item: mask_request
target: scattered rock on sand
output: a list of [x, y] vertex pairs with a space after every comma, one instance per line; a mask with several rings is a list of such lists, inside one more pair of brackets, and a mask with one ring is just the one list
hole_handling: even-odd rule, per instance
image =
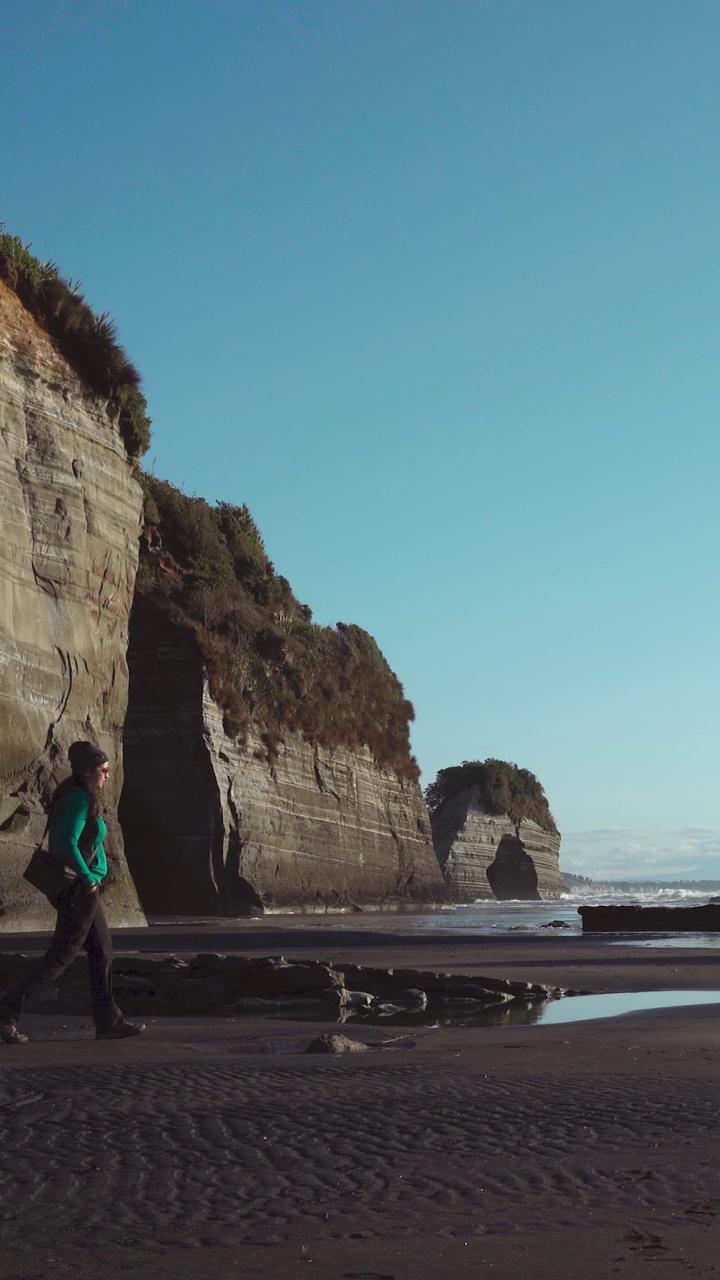
[[368, 1046], [361, 1042], [341, 1034], [330, 1033], [322, 1035], [313, 1040], [305, 1051], [307, 1053], [314, 1053], [335, 1054], [364, 1052], [368, 1051]]

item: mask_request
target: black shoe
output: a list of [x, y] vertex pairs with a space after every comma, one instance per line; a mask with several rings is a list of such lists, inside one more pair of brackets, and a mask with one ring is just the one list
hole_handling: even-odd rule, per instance
[[146, 1029], [145, 1023], [135, 1023], [128, 1021], [124, 1021], [107, 1031], [96, 1031], [96, 1040], [109, 1040], [122, 1039], [139, 1035], [143, 1033]]

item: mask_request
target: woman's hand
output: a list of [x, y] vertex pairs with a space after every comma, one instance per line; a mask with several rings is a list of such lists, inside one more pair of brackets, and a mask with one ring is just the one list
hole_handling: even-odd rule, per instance
[[85, 891], [87, 895], [92, 895], [98, 891], [98, 883], [94, 880], [90, 885], [86, 886], [86, 890]]

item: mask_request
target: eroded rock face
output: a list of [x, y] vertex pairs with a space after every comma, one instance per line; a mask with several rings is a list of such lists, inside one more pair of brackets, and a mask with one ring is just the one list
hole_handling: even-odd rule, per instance
[[468, 903], [478, 899], [535, 900], [558, 897], [565, 889], [559, 866], [560, 836], [530, 821], [522, 821], [518, 827], [506, 816], [490, 816], [484, 809], [479, 797], [479, 788], [474, 784], [445, 801], [431, 818], [432, 833], [436, 851], [452, 901]]
[[122, 783], [121, 734], [127, 699], [126, 634], [137, 565], [141, 494], [115, 423], [105, 403], [90, 395], [13, 292], [0, 282], [0, 865], [0, 928], [11, 930], [47, 927], [54, 915], [43, 899], [22, 880], [21, 873], [44, 826], [41, 802], [68, 771], [66, 749], [73, 740], [91, 737], [106, 751], [113, 765], [105, 799], [110, 812], [108, 914], [113, 924], [144, 922], [125, 861], [119, 827], [112, 817]]
[[368, 750], [322, 749], [293, 734], [270, 765], [257, 737], [241, 748], [224, 732], [221, 713], [207, 692], [202, 661], [190, 637], [139, 596], [132, 618], [130, 649], [130, 700], [125, 732], [126, 785], [121, 810], [129, 862], [145, 910], [155, 914], [173, 913], [245, 915], [268, 909], [315, 909], [428, 904], [448, 900], [432, 845], [428, 817], [419, 787], [377, 767]]

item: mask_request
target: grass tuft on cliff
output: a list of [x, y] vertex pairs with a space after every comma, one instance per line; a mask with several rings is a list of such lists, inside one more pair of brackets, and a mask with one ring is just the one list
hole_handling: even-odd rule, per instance
[[245, 741], [251, 724], [259, 726], [268, 759], [289, 733], [300, 733], [310, 742], [325, 746], [368, 747], [379, 765], [395, 771], [402, 778], [416, 781], [420, 774], [409, 744], [409, 723], [414, 717], [413, 709], [373, 638], [358, 626], [340, 623], [333, 627], [315, 625], [310, 609], [296, 599], [287, 580], [278, 574], [267, 556], [259, 530], [246, 507], [221, 502], [214, 506], [142, 471], [138, 476], [145, 495], [145, 524], [137, 589], [146, 602], [168, 614], [177, 625], [193, 635], [206, 663], [211, 694], [223, 711], [227, 734]]
[[51, 262], [41, 262], [19, 238], [11, 235], [0, 225], [0, 277], [16, 294], [25, 307], [47, 333], [90, 391], [113, 402], [119, 414], [119, 429], [129, 457], [134, 460], [144, 454], [149, 446], [151, 421], [147, 413], [147, 403], [140, 389], [140, 375], [128, 359], [118, 341], [114, 322], [106, 315], [96, 315], [73, 283], [62, 278], [57, 267]]
[[484, 761], [464, 761], [459, 765], [440, 770], [435, 780], [425, 789], [425, 796], [431, 815], [435, 814], [445, 802], [473, 784], [479, 787], [480, 799], [487, 812], [494, 816], [508, 815], [516, 825], [523, 820], [532, 820], [546, 830], [557, 833], [557, 827], [541, 784], [533, 773], [514, 764], [491, 758]]

